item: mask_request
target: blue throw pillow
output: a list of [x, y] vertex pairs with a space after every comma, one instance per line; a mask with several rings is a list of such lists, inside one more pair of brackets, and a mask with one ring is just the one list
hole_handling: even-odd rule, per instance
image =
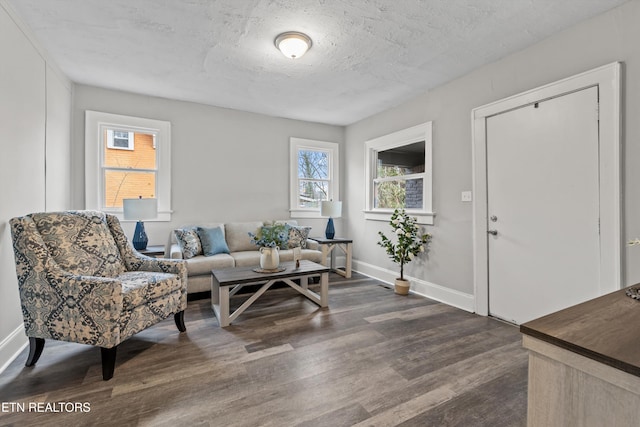
[[197, 232], [202, 245], [203, 254], [206, 256], [210, 256], [222, 253], [230, 253], [228, 246], [225, 240], [224, 234], [221, 227], [207, 228], [198, 227]]

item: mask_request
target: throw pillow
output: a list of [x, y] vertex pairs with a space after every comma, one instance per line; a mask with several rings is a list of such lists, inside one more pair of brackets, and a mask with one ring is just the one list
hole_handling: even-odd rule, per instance
[[205, 256], [211, 256], [223, 253], [227, 254], [230, 253], [223, 231], [221, 227], [209, 228], [197, 227], [197, 233], [202, 245], [202, 251]]
[[202, 254], [202, 247], [200, 239], [197, 233], [196, 228], [187, 228], [183, 229], [178, 229], [174, 230], [174, 234], [183, 254], [183, 259], [189, 259]]
[[307, 239], [310, 231], [312, 227], [302, 226], [297, 226], [289, 225], [289, 240], [288, 247], [291, 249], [297, 247], [304, 249], [308, 248], [307, 247]]

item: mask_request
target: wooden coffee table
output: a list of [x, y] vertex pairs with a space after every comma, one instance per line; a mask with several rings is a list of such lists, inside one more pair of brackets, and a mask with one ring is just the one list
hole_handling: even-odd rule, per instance
[[[295, 268], [294, 262], [284, 262], [279, 265], [286, 270], [273, 273], [261, 273], [253, 271], [254, 267], [248, 267], [217, 269], [212, 270], [212, 285], [211, 300], [212, 308], [222, 328], [228, 326], [268, 289], [276, 282], [284, 282], [316, 304], [321, 307], [328, 307], [328, 274], [331, 268], [306, 260], [301, 260], [299, 268]], [[246, 285], [262, 283], [266, 281], [254, 294], [232, 313], [230, 313], [229, 299]], [[320, 275], [320, 295], [308, 289], [308, 277]], [[294, 278], [300, 278], [300, 285], [293, 282]]]

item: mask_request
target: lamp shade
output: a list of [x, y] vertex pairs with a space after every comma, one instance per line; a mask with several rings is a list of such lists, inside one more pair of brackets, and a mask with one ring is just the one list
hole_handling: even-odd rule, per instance
[[157, 217], [157, 199], [153, 198], [149, 198], [145, 199], [141, 198], [135, 199], [123, 199], [123, 214], [125, 220], [140, 220], [153, 219]]
[[342, 207], [342, 201], [321, 201], [321, 216], [326, 217], [336, 218], [341, 217]]
[[291, 31], [289, 32], [283, 33], [277, 36], [274, 42], [276, 47], [287, 57], [293, 59], [299, 58], [306, 53], [307, 50], [311, 47], [312, 43], [311, 39], [306, 34]]

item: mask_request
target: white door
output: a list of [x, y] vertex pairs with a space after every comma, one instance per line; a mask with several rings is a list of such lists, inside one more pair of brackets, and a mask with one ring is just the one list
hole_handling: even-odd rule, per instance
[[489, 311], [490, 315], [518, 324], [598, 296], [600, 271], [599, 204], [598, 89], [592, 87], [486, 118], [488, 229], [490, 233], [488, 241], [489, 269]]

